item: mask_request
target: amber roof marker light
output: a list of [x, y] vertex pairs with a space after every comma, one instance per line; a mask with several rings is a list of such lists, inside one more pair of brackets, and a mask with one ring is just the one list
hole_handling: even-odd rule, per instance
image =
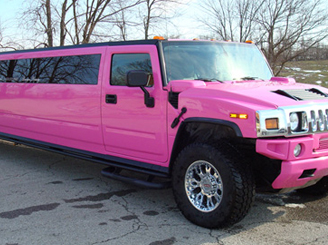
[[160, 40], [165, 40], [165, 38], [161, 36], [154, 36], [153, 39]]

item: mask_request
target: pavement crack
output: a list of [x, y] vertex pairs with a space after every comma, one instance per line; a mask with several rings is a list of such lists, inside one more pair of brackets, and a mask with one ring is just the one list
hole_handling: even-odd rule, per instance
[[147, 224], [141, 221], [138, 215], [130, 210], [129, 211], [128, 203], [129, 203], [123, 196], [122, 198], [122, 202], [119, 202], [119, 203], [124, 209], [128, 215], [127, 215], [120, 217], [120, 220], [127, 221], [131, 221], [133, 222], [132, 226], [132, 230], [125, 233], [125, 234], [115, 237], [110, 238], [108, 239], [93, 243], [91, 244], [101, 244], [115, 241], [116, 240], [120, 239], [135, 233], [142, 229], [143, 230], [147, 230], [148, 228]]
[[51, 163], [49, 163], [48, 168], [50, 170], [52, 170], [53, 167], [58, 164], [66, 160], [64, 159], [66, 158], [62, 158], [58, 160]]

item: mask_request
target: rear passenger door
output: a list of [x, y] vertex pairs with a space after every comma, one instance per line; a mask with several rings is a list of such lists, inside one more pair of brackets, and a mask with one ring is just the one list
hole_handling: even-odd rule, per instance
[[[108, 47], [108, 63], [109, 69], [108, 80], [103, 82], [102, 97], [102, 118], [105, 149], [110, 155], [162, 165], [168, 160], [167, 130], [166, 121], [167, 91], [163, 90], [158, 54], [156, 46], [152, 45], [142, 45], [138, 46]], [[140, 87], [128, 87], [126, 81], [126, 73], [131, 70], [142, 70], [149, 73], [149, 80], [148, 84], [145, 88], [154, 99], [155, 103], [154, 108], [146, 107], [144, 99], [144, 93]]]

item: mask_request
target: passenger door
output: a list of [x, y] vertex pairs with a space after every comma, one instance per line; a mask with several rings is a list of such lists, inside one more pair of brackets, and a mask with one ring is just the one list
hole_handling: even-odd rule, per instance
[[[140, 161], [162, 165], [168, 160], [167, 127], [166, 113], [167, 101], [167, 91], [163, 90], [158, 54], [156, 46], [152, 45], [141, 45], [139, 46], [131, 46], [109, 47], [107, 52], [109, 73], [108, 79], [103, 82], [102, 97], [102, 120], [105, 149], [111, 155], [130, 159]], [[137, 87], [128, 87], [126, 81], [126, 73], [131, 70], [140, 70], [147, 71], [150, 75], [148, 84], [145, 88], [154, 99], [154, 107], [147, 107], [145, 103], [145, 95], [141, 88]]]

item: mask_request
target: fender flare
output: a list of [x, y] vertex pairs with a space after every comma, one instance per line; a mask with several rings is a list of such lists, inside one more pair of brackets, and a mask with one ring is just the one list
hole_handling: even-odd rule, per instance
[[243, 137], [242, 133], [239, 127], [236, 123], [230, 121], [218, 119], [206, 118], [196, 117], [192, 117], [184, 120], [180, 125], [179, 130], [182, 128], [184, 123], [196, 122], [203, 123], [207, 123], [219, 125], [227, 126], [233, 129], [236, 134], [237, 137]]
[[170, 170], [173, 165], [174, 160], [178, 154], [180, 149], [179, 144], [181, 143], [180, 141], [181, 137], [186, 125], [190, 123], [203, 123], [217, 125], [228, 127], [232, 129], [235, 134], [236, 137], [243, 137], [242, 133], [239, 127], [236, 123], [230, 121], [218, 119], [208, 118], [196, 117], [192, 117], [186, 119], [180, 123], [174, 142], [171, 153], [170, 160]]

